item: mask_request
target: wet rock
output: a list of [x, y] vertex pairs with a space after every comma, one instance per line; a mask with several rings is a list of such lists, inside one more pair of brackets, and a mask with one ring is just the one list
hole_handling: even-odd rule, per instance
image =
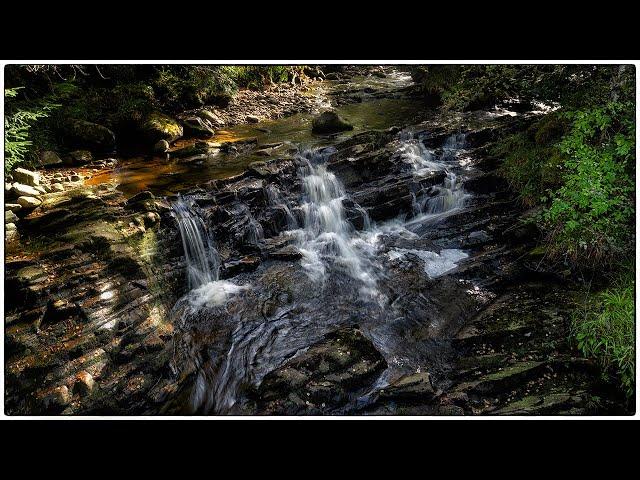
[[53, 151], [43, 151], [39, 157], [39, 162], [41, 166], [46, 167], [60, 166], [63, 162], [59, 155]]
[[182, 137], [184, 132], [183, 127], [178, 121], [173, 118], [159, 112], [153, 112], [146, 117], [139, 128], [141, 134], [149, 143], [154, 144], [161, 140], [165, 140], [170, 143], [171, 143]]
[[246, 256], [234, 261], [225, 262], [224, 267], [224, 272], [225, 276], [230, 277], [234, 276], [240, 273], [252, 271], [256, 269], [260, 265], [261, 261], [259, 257], [255, 256]]
[[156, 153], [162, 154], [168, 152], [168, 151], [170, 147], [169, 143], [167, 140], [161, 139], [154, 145], [153, 151]]
[[12, 186], [11, 192], [18, 197], [23, 196], [27, 196], [36, 197], [40, 195], [40, 192], [31, 186], [25, 185], [18, 183], [14, 183]]
[[14, 180], [22, 184], [27, 185], [33, 187], [39, 186], [41, 177], [39, 173], [30, 171], [26, 169], [20, 167], [15, 169], [12, 173]]
[[277, 260], [286, 261], [293, 261], [302, 258], [302, 254], [294, 245], [289, 245], [274, 251], [270, 253], [270, 257]]
[[249, 123], [257, 123], [261, 120], [260, 119], [258, 116], [254, 115], [247, 115], [246, 117], [246, 121]]
[[182, 159], [196, 156], [200, 156], [205, 155], [209, 153], [210, 149], [209, 145], [204, 142], [198, 142], [194, 144], [186, 146], [182, 148], [169, 152], [170, 157], [178, 159]]
[[156, 199], [152, 192], [148, 191], [142, 191], [129, 198], [126, 202], [127, 205], [133, 205], [140, 202], [148, 200], [152, 200]]
[[85, 165], [89, 163], [93, 160], [93, 156], [91, 152], [87, 150], [76, 150], [69, 153], [69, 154], [65, 159], [65, 164], [75, 166]]
[[82, 310], [78, 305], [67, 300], [61, 299], [56, 300], [51, 300], [47, 303], [47, 307], [39, 325], [43, 325], [55, 323], [71, 318], [83, 318]]
[[313, 119], [312, 126], [312, 133], [329, 134], [353, 129], [353, 125], [348, 123], [338, 116], [337, 112], [331, 111], [325, 111]]
[[79, 395], [84, 396], [88, 395], [92, 392], [94, 388], [95, 382], [92, 375], [86, 371], [82, 371], [77, 374], [75, 378], [74, 389], [74, 393], [78, 393]]
[[314, 414], [334, 411], [367, 390], [386, 367], [384, 359], [371, 343], [357, 328], [346, 327], [327, 335], [322, 341], [313, 345], [306, 351], [267, 375], [257, 391], [257, 407], [259, 413], [276, 414]]
[[189, 117], [181, 120], [183, 127], [185, 137], [207, 138], [212, 136], [216, 133], [211, 126], [203, 118], [197, 117]]
[[32, 209], [37, 207], [43, 202], [37, 198], [29, 196], [20, 196], [17, 200], [18, 204], [19, 204], [25, 209]]
[[95, 152], [108, 153], [112, 152], [115, 148], [115, 144], [116, 140], [115, 135], [111, 130], [101, 125], [83, 120], [75, 119], [71, 119], [66, 122], [63, 128], [63, 139], [65, 144], [73, 148], [88, 149]]

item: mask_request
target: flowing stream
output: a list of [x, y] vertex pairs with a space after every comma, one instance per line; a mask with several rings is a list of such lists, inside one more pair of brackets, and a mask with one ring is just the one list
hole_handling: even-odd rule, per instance
[[[278, 306], [265, 315], [263, 293], [259, 285], [239, 284], [219, 278], [220, 260], [215, 246], [202, 221], [184, 199], [177, 200], [173, 206], [184, 248], [189, 293], [175, 305], [187, 322], [191, 316], [219, 317], [231, 332], [226, 354], [215, 353], [216, 359], [201, 369], [191, 399], [192, 411], [208, 413], [230, 413], [242, 411], [239, 401], [246, 385], [259, 385], [265, 375], [340, 325], [352, 322], [357, 311], [361, 327], [387, 359], [389, 368], [375, 386], [381, 389], [393, 375], [419, 368], [424, 359], [420, 354], [413, 354], [400, 334], [402, 314], [387, 305], [388, 261], [421, 261], [427, 278], [435, 278], [453, 269], [468, 255], [456, 249], [427, 250], [420, 244], [421, 236], [435, 222], [464, 207], [468, 197], [458, 176], [461, 155], [464, 151], [464, 135], [454, 135], [448, 139], [438, 153], [425, 147], [418, 137], [409, 132], [400, 132], [397, 150], [398, 157], [410, 167], [416, 180], [435, 172], [445, 172], [444, 182], [415, 197], [412, 215], [380, 223], [371, 222], [363, 209], [365, 220], [363, 229], [359, 231], [346, 219], [344, 202], [349, 196], [343, 184], [326, 166], [335, 149], [328, 147], [305, 150], [297, 155], [302, 195], [294, 202], [287, 201], [275, 185], [266, 187], [267, 201], [286, 212], [287, 230], [282, 234], [291, 236], [301, 255], [299, 276], [293, 270], [289, 275], [297, 279], [301, 294], [291, 303], [284, 292], [274, 301]], [[254, 242], [261, 241], [262, 229], [256, 221]], [[394, 239], [401, 239], [406, 246], [385, 248]], [[261, 301], [263, 306], [260, 315], [255, 312]]]

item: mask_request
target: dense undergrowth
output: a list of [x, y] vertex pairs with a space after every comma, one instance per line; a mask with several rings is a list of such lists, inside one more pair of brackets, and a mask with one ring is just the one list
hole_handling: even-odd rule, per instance
[[492, 152], [503, 160], [500, 171], [524, 204], [534, 212], [528, 220], [536, 223], [542, 233], [542, 249], [548, 262], [605, 279], [612, 275], [618, 279], [606, 290], [588, 295], [588, 301], [575, 313], [574, 328], [582, 354], [596, 358], [606, 370], [617, 378], [628, 395], [632, 395], [635, 364], [634, 303], [635, 279], [628, 266], [635, 249], [635, 67], [628, 65], [438, 65], [416, 68], [414, 77], [420, 84], [428, 102], [447, 109], [467, 111], [482, 108], [503, 107], [526, 110], [543, 107], [548, 113], [542, 115], [525, 130], [504, 136]]
[[138, 120], [151, 111], [158, 110], [168, 113], [174, 113], [207, 105], [226, 106], [240, 88], [264, 89], [276, 83], [294, 82], [304, 76], [305, 67], [299, 66], [138, 65], [8, 65], [5, 70], [5, 172], [9, 173], [18, 164], [26, 162], [27, 166], [33, 166], [38, 151], [55, 148], [65, 121], [72, 118], [98, 123], [116, 131]]

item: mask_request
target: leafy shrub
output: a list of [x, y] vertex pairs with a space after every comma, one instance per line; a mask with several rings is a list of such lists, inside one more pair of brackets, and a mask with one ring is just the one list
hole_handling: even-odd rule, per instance
[[635, 119], [635, 106], [631, 103], [610, 102], [604, 106], [563, 114], [572, 122], [571, 129], [558, 146], [567, 159], [562, 166], [563, 185], [557, 190], [550, 192], [551, 203], [545, 213], [544, 220], [556, 252], [564, 252], [573, 259], [596, 260], [612, 258], [626, 247], [632, 231], [630, 227], [634, 214]]
[[11, 99], [15, 99], [18, 96], [19, 88], [10, 88], [5, 90], [4, 147], [4, 162], [5, 174], [10, 173], [16, 166], [30, 157], [33, 159], [33, 142], [30, 135], [31, 129], [38, 120], [44, 118], [48, 117], [50, 111], [60, 106], [49, 101], [31, 102], [23, 102], [12, 104]]
[[634, 319], [635, 313], [634, 290], [635, 275], [633, 267], [629, 266], [615, 282], [613, 286], [593, 297], [585, 304], [583, 308], [575, 311], [572, 318], [572, 330], [579, 350], [587, 357], [594, 358], [603, 368], [606, 376], [610, 375], [617, 378], [622, 388], [628, 397], [632, 397], [635, 389], [635, 326]]

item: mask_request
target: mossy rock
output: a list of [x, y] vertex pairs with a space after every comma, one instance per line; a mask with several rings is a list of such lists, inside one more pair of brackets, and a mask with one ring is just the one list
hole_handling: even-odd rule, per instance
[[149, 143], [154, 144], [161, 140], [165, 140], [170, 143], [171, 143], [182, 137], [184, 132], [181, 124], [175, 119], [169, 116], [159, 112], [153, 112], [144, 119], [141, 126], [141, 130], [143, 135]]

